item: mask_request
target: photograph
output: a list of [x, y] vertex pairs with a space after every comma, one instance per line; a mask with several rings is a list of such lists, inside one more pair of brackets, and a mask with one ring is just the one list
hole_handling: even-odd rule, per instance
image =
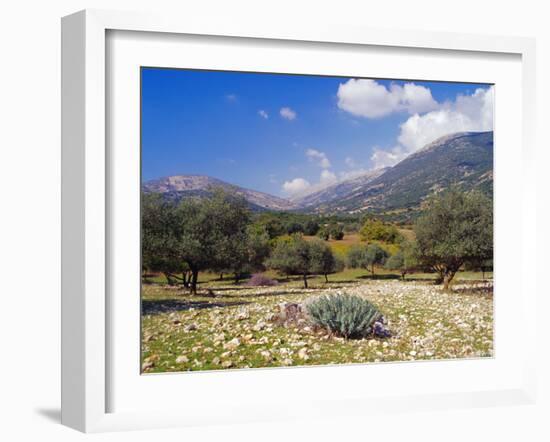
[[142, 67], [140, 73], [141, 115], [141, 294], [141, 311], [141, 374], [402, 362], [494, 358], [493, 240], [494, 84], [444, 81], [437, 79], [412, 79]]

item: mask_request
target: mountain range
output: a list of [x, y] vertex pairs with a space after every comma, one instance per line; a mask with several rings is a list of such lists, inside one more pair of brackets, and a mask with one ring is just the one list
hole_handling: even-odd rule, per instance
[[300, 207], [288, 200], [265, 193], [240, 187], [209, 176], [201, 175], [179, 175], [166, 177], [145, 182], [142, 186], [142, 190], [146, 193], [162, 193], [168, 200], [178, 201], [187, 197], [207, 197], [217, 188], [221, 188], [226, 191], [236, 194], [245, 198], [248, 202], [253, 210], [262, 210], [285, 211], [292, 210]]
[[429, 195], [454, 185], [466, 191], [476, 189], [481, 191], [492, 197], [493, 183], [493, 131], [489, 132], [462, 132], [442, 137], [410, 155], [394, 166], [371, 171], [358, 177], [338, 183], [291, 201], [264, 193], [236, 186], [211, 177], [199, 175], [184, 175], [167, 177], [145, 182], [142, 187], [144, 192], [158, 192], [175, 201], [188, 197], [205, 197], [212, 193], [213, 188], [219, 187], [242, 196], [248, 201], [254, 210], [299, 211], [330, 214], [335, 213], [358, 213], [366, 211], [387, 212], [419, 208]]

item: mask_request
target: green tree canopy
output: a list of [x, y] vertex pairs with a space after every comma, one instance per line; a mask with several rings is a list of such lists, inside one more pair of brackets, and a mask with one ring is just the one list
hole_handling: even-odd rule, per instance
[[473, 192], [465, 193], [454, 187], [431, 198], [426, 209], [416, 222], [414, 227], [418, 248], [419, 259], [422, 264], [430, 267], [439, 273], [439, 279], [444, 285], [446, 291], [456, 273], [462, 265], [469, 261], [492, 259], [493, 249], [493, 214], [492, 201], [480, 192]]
[[389, 254], [381, 247], [377, 244], [373, 243], [366, 246], [360, 245], [355, 245], [350, 248], [347, 255], [348, 266], [352, 268], [363, 268], [369, 270], [374, 278], [375, 270], [375, 265], [384, 265], [384, 264]]
[[248, 259], [248, 226], [250, 222], [250, 213], [247, 202], [244, 198], [217, 189], [211, 198], [197, 199], [190, 198], [182, 201], [177, 209], [179, 215], [181, 235], [180, 240], [180, 247], [183, 260], [187, 263], [192, 273], [191, 288], [192, 292], [196, 293], [197, 280], [199, 271], [210, 269], [233, 269], [244, 267]]
[[344, 236], [344, 231], [343, 226], [337, 223], [331, 223], [328, 227], [328, 232], [330, 236], [333, 240], [342, 240]]
[[142, 197], [142, 223], [141, 230], [142, 264], [143, 268], [155, 272], [162, 272], [170, 283], [175, 279], [174, 274], [183, 272], [187, 269], [182, 257], [179, 243], [180, 229], [180, 225], [177, 211], [175, 205], [164, 200], [161, 195], [155, 194], [144, 194]]
[[289, 237], [282, 237], [277, 243], [268, 262], [268, 267], [275, 269], [289, 275], [300, 275], [303, 277], [304, 287], [308, 288], [307, 277], [311, 272], [311, 248], [307, 241], [298, 233]]
[[373, 218], [368, 218], [365, 222], [360, 231], [361, 240], [368, 242], [375, 241], [381, 241], [394, 244], [402, 240], [402, 236], [394, 225], [385, 224], [381, 221]]
[[404, 240], [400, 245], [399, 250], [388, 258], [386, 262], [385, 267], [390, 270], [395, 270], [399, 271], [403, 279], [405, 279], [405, 275], [413, 271], [418, 265], [416, 254], [416, 247], [414, 242]]
[[325, 280], [328, 284], [328, 275], [337, 272], [342, 271], [345, 263], [334, 254], [330, 246], [323, 241], [317, 239], [309, 242], [311, 261], [311, 272], [317, 274], [321, 274], [325, 276]]

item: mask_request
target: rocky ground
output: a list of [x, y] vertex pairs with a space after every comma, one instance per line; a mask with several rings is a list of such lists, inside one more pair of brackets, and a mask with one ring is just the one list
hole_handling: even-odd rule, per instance
[[[445, 293], [429, 282], [375, 281], [355, 283], [324, 285], [307, 290], [281, 285], [272, 287], [218, 286], [212, 291], [191, 296], [182, 290], [155, 284], [143, 285], [142, 349], [142, 369], [143, 373], [331, 364], [489, 357], [493, 355], [493, 306], [492, 283], [472, 282], [455, 286], [453, 293]], [[347, 341], [303, 324], [284, 326], [275, 320], [281, 303], [300, 303], [309, 297], [338, 291], [363, 296], [375, 304], [384, 315], [392, 338], [371, 338]]]

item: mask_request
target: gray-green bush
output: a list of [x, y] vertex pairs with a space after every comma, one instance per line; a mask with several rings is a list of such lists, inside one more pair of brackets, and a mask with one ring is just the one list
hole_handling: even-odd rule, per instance
[[324, 295], [317, 298], [306, 304], [306, 308], [309, 315], [314, 323], [319, 326], [327, 329], [334, 333], [342, 336], [347, 339], [352, 338], [362, 338], [372, 333], [374, 324], [377, 320], [381, 319], [382, 315], [374, 305], [367, 300], [358, 296], [346, 294], [337, 294], [335, 295]]

